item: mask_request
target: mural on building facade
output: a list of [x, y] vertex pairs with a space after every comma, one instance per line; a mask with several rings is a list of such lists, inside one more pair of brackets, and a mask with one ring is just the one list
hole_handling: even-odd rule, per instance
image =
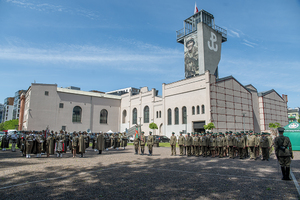
[[198, 54], [198, 49], [197, 36], [196, 34], [192, 34], [192, 35], [186, 38], [185, 39], [184, 46], [185, 64], [185, 77], [187, 78], [199, 74]]

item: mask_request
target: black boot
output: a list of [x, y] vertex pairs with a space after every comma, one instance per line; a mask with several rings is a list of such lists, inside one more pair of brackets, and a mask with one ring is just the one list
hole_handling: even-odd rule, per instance
[[282, 176], [283, 174], [282, 180], [287, 180], [285, 179], [286, 177], [285, 173], [286, 175], [286, 171], [285, 167], [281, 166]]
[[286, 167], [285, 174], [285, 180], [291, 181], [289, 180], [291, 180], [290, 177], [290, 167]]
[[102, 149], [101, 151], [100, 149], [98, 154], [101, 154], [102, 153]]

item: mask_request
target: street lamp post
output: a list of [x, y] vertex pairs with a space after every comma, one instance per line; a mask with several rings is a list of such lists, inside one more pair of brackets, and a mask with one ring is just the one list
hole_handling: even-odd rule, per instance
[[245, 132], [245, 114], [247, 113], [242, 113], [243, 117], [243, 124], [244, 134]]

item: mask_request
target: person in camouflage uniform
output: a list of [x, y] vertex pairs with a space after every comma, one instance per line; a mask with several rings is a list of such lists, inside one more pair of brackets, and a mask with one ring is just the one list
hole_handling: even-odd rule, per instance
[[144, 155], [145, 146], [146, 142], [146, 138], [144, 134], [144, 132], [141, 132], [140, 140], [141, 154], [142, 155]]
[[260, 146], [262, 150], [262, 157], [263, 155], [262, 161], [266, 160], [269, 161], [269, 141], [267, 137], [266, 138], [267, 133], [264, 133], [263, 131], [262, 136], [260, 139]]
[[293, 159], [293, 155], [292, 146], [289, 138], [285, 136], [283, 136], [283, 133], [285, 129], [281, 127], [280, 127], [277, 129], [279, 133], [279, 136], [275, 138], [274, 142], [275, 152], [277, 158], [279, 163], [281, 166], [282, 176], [283, 174], [282, 180], [291, 180], [290, 177], [290, 169], [291, 159]]
[[180, 156], [183, 156], [183, 150], [185, 142], [185, 138], [186, 137], [182, 136], [182, 132], [180, 132], [180, 135], [178, 139], [179, 150], [180, 152]]
[[177, 139], [174, 132], [172, 132], [172, 135], [170, 139], [171, 152], [171, 156], [175, 155], [176, 157], [176, 145]]

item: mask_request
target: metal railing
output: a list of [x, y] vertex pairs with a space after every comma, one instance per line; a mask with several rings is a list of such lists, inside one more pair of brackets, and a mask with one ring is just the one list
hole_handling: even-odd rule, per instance
[[[177, 31], [176, 32], [177, 40], [179, 40], [185, 36], [188, 35], [193, 32], [197, 30], [194, 30], [186, 28], [185, 29], [183, 28]], [[213, 26], [215, 27], [211, 27], [215, 30], [222, 35], [222, 39], [223, 41], [227, 41], [227, 30], [216, 25]]]

